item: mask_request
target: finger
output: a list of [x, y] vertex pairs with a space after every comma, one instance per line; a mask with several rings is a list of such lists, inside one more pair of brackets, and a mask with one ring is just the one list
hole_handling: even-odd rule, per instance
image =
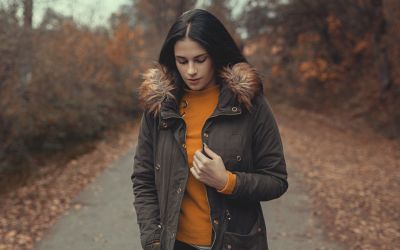
[[197, 168], [194, 167], [190, 168], [190, 170], [193, 176], [197, 179], [201, 178], [200, 177], [196, 171], [196, 169]]
[[204, 147], [204, 150], [207, 154], [208, 155], [213, 159], [215, 159], [220, 156], [217, 154], [208, 147], [207, 144], [203, 143]]
[[199, 165], [201, 164], [198, 160], [194, 159], [192, 165], [193, 165], [193, 169], [194, 167], [198, 173], [200, 170]]
[[205, 163], [210, 159], [208, 158], [199, 150], [197, 150], [194, 155], [194, 159], [197, 159], [199, 162], [204, 163]]
[[198, 161], [194, 162], [196, 161], [193, 161], [193, 165], [195, 168], [195, 169], [199, 176], [202, 176], [204, 174], [205, 170], [205, 165], [202, 163]]

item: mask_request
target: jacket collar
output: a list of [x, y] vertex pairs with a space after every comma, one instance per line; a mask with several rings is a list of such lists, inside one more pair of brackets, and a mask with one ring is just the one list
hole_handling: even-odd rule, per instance
[[[242, 62], [229, 67], [225, 67], [218, 72], [219, 76], [222, 81], [220, 85], [220, 93], [216, 112], [226, 114], [236, 114], [241, 113], [241, 109], [245, 108], [249, 110], [252, 108], [252, 101], [256, 94], [262, 91], [262, 84], [259, 75], [253, 67], [247, 63]], [[165, 119], [178, 116], [178, 104], [176, 87], [171, 76], [167, 73], [166, 68], [158, 64], [153, 68], [148, 69], [143, 75], [143, 81], [139, 89], [139, 99], [143, 108], [155, 115], [160, 114], [161, 118]]]

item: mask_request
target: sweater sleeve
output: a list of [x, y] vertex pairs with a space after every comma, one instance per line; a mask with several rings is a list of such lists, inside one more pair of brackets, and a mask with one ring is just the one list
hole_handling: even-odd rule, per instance
[[223, 188], [220, 190], [216, 190], [219, 192], [225, 194], [232, 194], [235, 188], [236, 184], [236, 174], [234, 174], [228, 171], [228, 178], [227, 182]]

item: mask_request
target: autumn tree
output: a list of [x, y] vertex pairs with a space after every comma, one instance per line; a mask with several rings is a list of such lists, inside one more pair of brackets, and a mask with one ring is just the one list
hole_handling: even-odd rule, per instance
[[137, 19], [138, 24], [143, 27], [143, 38], [146, 42], [146, 50], [148, 53], [148, 58], [153, 58], [152, 61], [157, 60], [159, 51], [153, 48], [160, 48], [169, 28], [179, 15], [180, 15], [185, 11], [191, 9], [195, 6], [196, 2], [195, 0], [181, 0], [177, 1], [171, 0], [136, 0], [133, 6], [135, 10], [134, 14]]
[[224, 25], [230, 34], [231, 34], [239, 48], [243, 48], [243, 44], [240, 36], [237, 31], [238, 26], [237, 28], [236, 22], [233, 18], [232, 9], [232, 4], [233, 2], [229, 0], [223, 0], [219, 1], [211, 1], [209, 5], [202, 6], [209, 11], [219, 19]]
[[398, 102], [394, 96], [398, 96], [399, 82], [397, 62], [395, 55], [398, 55], [399, 46], [395, 45], [396, 37], [395, 25], [400, 18], [393, 13], [399, 10], [398, 1], [385, 0], [335, 1], [304, 0], [278, 1], [265, 1], [253, 0], [248, 2], [241, 17], [241, 26], [247, 31], [248, 37], [245, 50], [249, 55], [253, 55], [252, 60], [260, 64], [260, 68], [266, 69], [266, 85], [277, 93], [291, 96], [290, 100], [295, 101], [313, 108], [323, 110], [330, 106], [340, 107], [350, 110], [354, 116], [369, 117], [375, 113], [379, 124], [390, 124], [394, 128], [398, 127], [400, 113], [393, 108]]

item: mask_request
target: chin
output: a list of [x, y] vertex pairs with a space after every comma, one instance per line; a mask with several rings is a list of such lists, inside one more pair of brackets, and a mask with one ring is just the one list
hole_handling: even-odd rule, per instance
[[200, 84], [196, 85], [186, 84], [189, 89], [192, 90], [197, 91], [202, 90], [206, 88], [206, 86]]

